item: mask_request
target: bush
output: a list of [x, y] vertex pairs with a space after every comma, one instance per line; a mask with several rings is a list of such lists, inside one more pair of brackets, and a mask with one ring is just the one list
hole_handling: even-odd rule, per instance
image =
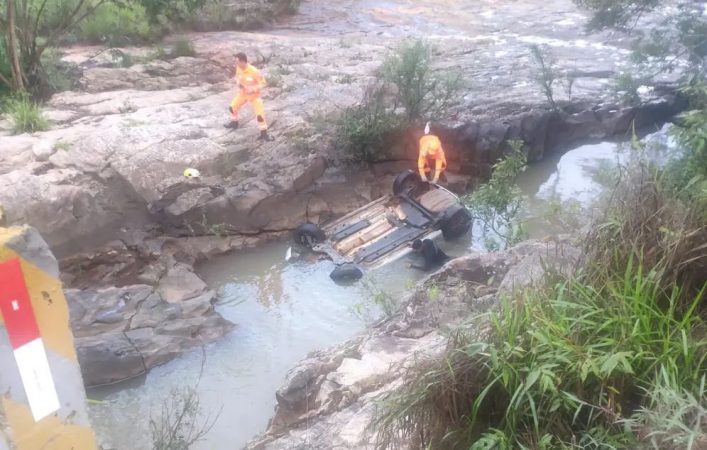
[[537, 72], [535, 79], [553, 110], [560, 111], [554, 99], [554, 84], [557, 77], [557, 73], [554, 66], [555, 62], [554, 56], [550, 51], [547, 46], [540, 46], [535, 44], [530, 46], [530, 50], [532, 58], [536, 66]]
[[82, 22], [78, 31], [78, 38], [83, 41], [94, 43], [101, 43], [113, 47], [143, 43], [153, 41], [162, 35], [165, 30], [161, 27], [150, 24], [144, 7], [134, 2], [129, 2], [123, 7], [110, 3], [102, 5], [94, 13]]
[[439, 120], [442, 116], [446, 115], [451, 107], [458, 103], [458, 99], [462, 86], [462, 77], [459, 71], [449, 71], [445, 73], [434, 73], [431, 68], [432, 56], [432, 47], [421, 39], [413, 42], [405, 42], [386, 57], [380, 69], [380, 79], [395, 86], [396, 94], [394, 110], [401, 106], [406, 120], [411, 121], [419, 119]]
[[[346, 109], [336, 124], [337, 143], [342, 147], [345, 161], [370, 163], [384, 160], [390, 155], [386, 145], [394, 134], [413, 124], [420, 119], [441, 120], [457, 102], [462, 86], [462, 78], [460, 72], [452, 71], [442, 74], [433, 72], [431, 68], [432, 47], [423, 41], [419, 40], [411, 43], [405, 43], [389, 54], [378, 71], [378, 80], [367, 89], [360, 104]], [[346, 82], [351, 80], [344, 78], [338, 82]]]
[[688, 86], [684, 91], [691, 101], [691, 109], [679, 117], [677, 126], [672, 128], [672, 132], [679, 147], [677, 153], [668, 164], [667, 171], [669, 184], [682, 198], [693, 203], [697, 214], [707, 221], [707, 83], [703, 82]]
[[371, 163], [385, 160], [389, 155], [386, 144], [391, 134], [399, 128], [401, 121], [391, 110], [386, 99], [385, 89], [379, 85], [369, 87], [361, 104], [345, 109], [336, 122], [336, 141], [341, 147], [342, 154], [345, 161], [353, 163]]
[[175, 40], [171, 56], [175, 58], [180, 57], [194, 57], [196, 54], [192, 42], [188, 38], [180, 37]]
[[50, 127], [48, 121], [43, 117], [39, 105], [33, 101], [26, 95], [8, 98], [4, 103], [3, 108], [9, 117], [13, 127], [13, 131], [17, 134], [28, 132], [30, 133], [47, 130]]
[[471, 210], [474, 218], [481, 225], [484, 241], [488, 250], [495, 250], [513, 245], [525, 237], [525, 233], [522, 223], [517, 220], [523, 204], [522, 193], [516, 182], [517, 177], [526, 169], [526, 158], [522, 150], [523, 143], [519, 141], [510, 141], [512, 152], [504, 159], [494, 165], [491, 179], [471, 194], [465, 196], [463, 200]]

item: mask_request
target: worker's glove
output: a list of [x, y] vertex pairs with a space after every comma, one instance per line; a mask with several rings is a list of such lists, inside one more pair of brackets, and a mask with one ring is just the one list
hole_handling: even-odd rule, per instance
[[422, 182], [427, 182], [429, 181], [427, 177], [428, 176], [422, 175], [421, 178]]
[[435, 177], [432, 181], [433, 184], [437, 184], [438, 182], [438, 178]]

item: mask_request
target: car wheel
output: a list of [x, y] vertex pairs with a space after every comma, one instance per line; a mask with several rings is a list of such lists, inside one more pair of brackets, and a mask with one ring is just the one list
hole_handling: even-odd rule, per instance
[[304, 247], [311, 249], [316, 244], [324, 241], [326, 237], [324, 233], [317, 225], [310, 223], [306, 223], [298, 226], [293, 233], [293, 238], [296, 243]]
[[444, 213], [443, 217], [440, 222], [440, 227], [442, 231], [443, 235], [446, 240], [451, 240], [456, 239], [466, 234], [471, 229], [472, 223], [472, 216], [468, 209], [461, 205], [456, 205], [447, 209]]
[[394, 181], [393, 186], [393, 194], [397, 195], [417, 189], [421, 185], [422, 181], [419, 174], [411, 170], [407, 170], [399, 174]]
[[337, 282], [351, 282], [359, 280], [364, 275], [360, 268], [353, 264], [347, 263], [336, 267], [330, 274], [331, 279]]

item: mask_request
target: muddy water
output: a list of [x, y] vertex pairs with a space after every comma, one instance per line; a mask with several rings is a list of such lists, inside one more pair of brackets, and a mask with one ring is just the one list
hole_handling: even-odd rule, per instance
[[[201, 275], [219, 292], [218, 312], [238, 326], [226, 339], [206, 347], [201, 378], [202, 351], [195, 351], [151, 371], [147, 376], [119, 386], [89, 392], [90, 397], [98, 401], [91, 405], [92, 421], [106, 448], [133, 450], [150, 448], [149, 417], [158, 415], [162, 399], [169, 397], [170, 389], [197, 384], [203, 409], [220, 414], [208, 438], [196, 445], [197, 449], [238, 449], [254, 435], [264, 430], [275, 405], [274, 391], [280, 386], [288, 369], [311, 351], [340, 343], [362, 329], [380, 311], [371, 300], [373, 291], [380, 289], [397, 299], [420, 278], [421, 274], [406, 267], [404, 259], [366, 276], [368, 282], [339, 287], [328, 278], [333, 265], [326, 261], [300, 261], [291, 265], [284, 261], [287, 243], [275, 243], [252, 251], [216, 258], [200, 268]], [[538, 238], [576, 226], [567, 215], [586, 223], [587, 208], [606, 188], [607, 177], [620, 159], [616, 143], [601, 143], [577, 148], [529, 167], [519, 181], [527, 200], [526, 216], [530, 235]], [[476, 231], [473, 237], [454, 244], [440, 243], [452, 255], [461, 255], [473, 247], [481, 248], [482, 237]]]

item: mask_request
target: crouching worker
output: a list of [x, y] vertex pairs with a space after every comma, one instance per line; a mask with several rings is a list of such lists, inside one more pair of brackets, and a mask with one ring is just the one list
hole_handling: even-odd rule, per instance
[[443, 252], [432, 240], [428, 239], [421, 240], [416, 238], [411, 245], [413, 251], [423, 257], [424, 263], [420, 265], [412, 264], [408, 264], [408, 267], [410, 267], [425, 271], [441, 266], [451, 258]]
[[266, 122], [263, 103], [261, 97], [261, 90], [266, 87], [266, 82], [260, 71], [250, 64], [248, 62], [247, 56], [243, 53], [238, 53], [236, 56], [237, 63], [236, 78], [238, 89], [238, 93], [229, 106], [229, 110], [231, 114], [231, 120], [224, 126], [227, 128], [238, 128], [239, 124], [239, 111], [246, 103], [250, 103], [256, 116], [256, 120], [260, 131], [260, 139], [268, 141], [271, 140], [267, 132], [268, 127]]
[[430, 133], [430, 124], [428, 121], [424, 131], [424, 135], [419, 142], [419, 149], [418, 168], [421, 179], [426, 182], [429, 181], [428, 173], [431, 174], [432, 170], [432, 161], [434, 161], [434, 174], [432, 180], [433, 183], [437, 183], [447, 166], [445, 155], [439, 138], [435, 135]]

